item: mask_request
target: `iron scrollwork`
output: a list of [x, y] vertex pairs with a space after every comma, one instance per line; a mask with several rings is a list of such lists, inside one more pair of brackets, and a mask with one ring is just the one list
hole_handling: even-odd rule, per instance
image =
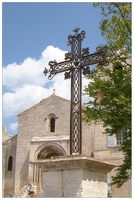
[[70, 79], [71, 77], [71, 72], [69, 71], [70, 72], [65, 72], [64, 76], [66, 80], [67, 79]]
[[85, 37], [86, 32], [84, 30], [80, 33], [81, 35], [81, 40], [83, 40], [86, 36]]
[[81, 67], [85, 67], [84, 66], [97, 64], [97, 63], [101, 65], [107, 66], [109, 63], [106, 59], [105, 56], [106, 58], [105, 53], [105, 51], [100, 51], [100, 50], [96, 52], [95, 53], [83, 56], [83, 61], [82, 59]]
[[71, 59], [70, 60], [72, 59], [72, 55], [71, 52], [67, 52], [69, 53], [65, 53], [65, 60]]
[[91, 74], [90, 73], [90, 67], [88, 66], [84, 68], [83, 69], [83, 75]]
[[108, 49], [107, 45], [103, 45], [105, 46], [99, 46], [96, 48], [96, 52], [99, 52], [97, 53], [102, 52], [106, 52]]
[[43, 72], [45, 75], [46, 76], [48, 72], [49, 72], [51, 71], [45, 68]]
[[82, 51], [82, 58], [84, 55], [88, 55], [89, 53], [89, 47], [85, 48], [83, 48]]
[[103, 65], [107, 66], [109, 64], [106, 58], [107, 54], [107, 46], [100, 46], [96, 48], [96, 52], [92, 54], [89, 53], [89, 48], [83, 48], [82, 50], [82, 42], [85, 37], [85, 33], [84, 29], [81, 33], [77, 34], [80, 28], [76, 28], [73, 30], [75, 34], [73, 36], [71, 35], [68, 36], [68, 40], [67, 45], [71, 45], [71, 52], [66, 53], [65, 56], [65, 61], [59, 63], [55, 60], [48, 63], [50, 67], [50, 69], [45, 68], [43, 72], [46, 76], [47, 73], [50, 73], [48, 77], [50, 81], [55, 75], [59, 73], [64, 72], [65, 79], [67, 79], [71, 78], [71, 108], [70, 113], [71, 111], [70, 118], [70, 154], [81, 154], [82, 152], [82, 122], [81, 101], [81, 92], [82, 94], [81, 87], [82, 83], [81, 80], [82, 72], [84, 76], [85, 75], [90, 74], [90, 65], [97, 64]]
[[71, 45], [73, 40], [72, 35], [70, 35], [68, 36], [68, 40], [67, 44], [68, 46]]

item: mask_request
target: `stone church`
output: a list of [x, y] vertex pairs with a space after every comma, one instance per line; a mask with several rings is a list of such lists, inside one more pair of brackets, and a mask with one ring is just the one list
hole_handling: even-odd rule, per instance
[[[44, 197], [43, 194], [44, 182], [46, 186], [48, 184], [53, 184], [54, 178], [51, 183], [47, 183], [47, 180], [44, 181], [42, 169], [39, 164], [44, 160], [49, 160], [55, 157], [61, 156], [66, 156], [70, 155], [70, 101], [60, 97], [53, 93], [53, 94], [34, 105], [30, 108], [18, 114], [18, 135], [12, 136], [6, 132], [6, 129], [3, 125], [2, 132], [2, 178], [2, 185], [3, 197], [26, 197], [25, 195], [27, 191], [27, 185], [29, 182], [32, 183], [33, 189], [37, 195], [37, 197]], [[108, 136], [102, 132], [104, 131], [102, 122], [85, 124], [86, 123], [82, 122], [82, 154], [87, 156], [91, 158], [95, 158], [100, 161], [104, 161], [112, 163], [117, 166], [121, 164], [123, 160], [123, 154], [118, 150], [122, 140], [122, 135]], [[111, 177], [115, 174], [115, 167], [107, 174], [107, 194], [111, 194], [112, 197], [131, 197], [131, 180], [125, 183], [121, 188], [117, 188], [114, 186], [110, 186], [108, 185], [111, 181]]]

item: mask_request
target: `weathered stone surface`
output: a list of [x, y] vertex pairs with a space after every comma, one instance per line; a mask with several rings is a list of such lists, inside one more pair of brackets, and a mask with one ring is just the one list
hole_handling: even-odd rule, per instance
[[80, 169], [85, 170], [89, 170], [93, 172], [107, 173], [111, 171], [111, 170], [117, 166], [111, 163], [102, 161], [88, 156], [80, 155], [75, 155], [70, 156], [60, 156], [45, 160], [39, 160], [35, 162], [33, 162], [38, 164], [42, 167], [42, 171], [53, 171], [70, 170], [76, 170]]
[[[18, 115], [18, 135], [12, 137], [6, 133], [5, 127], [3, 127], [2, 132], [3, 149], [2, 160], [3, 196], [8, 195], [10, 196], [13, 191], [16, 195], [29, 181], [34, 183], [34, 188], [41, 188], [41, 174], [38, 178], [36, 171], [41, 173], [41, 171], [45, 169], [42, 162], [41, 167], [38, 168], [38, 164], [42, 161], [38, 159], [39, 155], [44, 155], [46, 162], [46, 166], [52, 167], [53, 170], [56, 166], [57, 171], [61, 161], [52, 161], [52, 166], [49, 166], [47, 158], [52, 157], [53, 153], [64, 156], [69, 156], [70, 154], [70, 101], [62, 98], [54, 94], [53, 94], [47, 98], [40, 101], [40, 102], [28, 109]], [[100, 165], [100, 161], [104, 161], [119, 165], [123, 162], [123, 157], [122, 152], [118, 151], [119, 147], [116, 146], [112, 147], [108, 147], [108, 139], [106, 134], [103, 134], [104, 130], [102, 122], [85, 124], [86, 123], [82, 122], [82, 154], [86, 156], [86, 158], [90, 157], [90, 170], [94, 173], [98, 173], [97, 171], [95, 172], [93, 167], [94, 159], [96, 160], [96, 170], [98, 164], [101, 166], [99, 170], [103, 171], [103, 166], [105, 169], [105, 165]], [[64, 170], [64, 176], [68, 177], [69, 172], [71, 167], [74, 167], [74, 170], [85, 170], [85, 176], [83, 172], [83, 177], [86, 176], [86, 171], [88, 171], [89, 165], [89, 161], [81, 160], [83, 161], [77, 163], [76, 155], [75, 158], [76, 160], [71, 160], [71, 158], [67, 162], [67, 166], [64, 159], [63, 161], [62, 168], [66, 170], [66, 175]], [[111, 190], [113, 197], [131, 197], [131, 180], [118, 189], [112, 186]], [[55, 132], [50, 132], [49, 117], [52, 113], [55, 117]], [[12, 172], [7, 170], [8, 164], [8, 158], [11, 154], [13, 157], [13, 168]], [[116, 172], [115, 173], [114, 169], [108, 173], [108, 177], [114, 176]], [[84, 180], [83, 184], [85, 183], [84, 187], [88, 189], [88, 181]], [[82, 184], [77, 194], [78, 197], [81, 193]], [[42, 173], [49, 172], [47, 171], [42, 171]], [[38, 179], [38, 183], [33, 181], [37, 181]], [[51, 170], [50, 172], [55, 172]], [[53, 163], [55, 166], [54, 168]], [[116, 137], [115, 140], [116, 143]]]
[[2, 142], [4, 142], [9, 139], [13, 137], [12, 136], [6, 133], [6, 127], [2, 126]]
[[87, 156], [79, 155], [77, 156], [70, 156], [54, 158], [47, 160], [43, 160], [38, 164], [43, 167], [42, 168], [43, 176], [43, 185], [44, 197], [107, 197], [107, 173], [111, 171], [111, 170], [116, 166], [112, 164], [107, 162], [103, 162], [99, 160]]
[[[4, 126], [3, 131], [4, 131], [3, 134], [3, 140], [2, 163], [2, 177], [3, 185], [2, 183], [3, 196], [8, 197], [9, 195], [11, 196], [14, 192], [14, 184], [15, 168], [15, 164], [16, 150], [17, 140], [17, 136], [11, 136], [7, 134], [7, 137], [6, 134], [6, 130]], [[12, 156], [13, 160], [12, 167], [12, 171], [9, 171], [8, 169], [8, 165], [9, 157]]]

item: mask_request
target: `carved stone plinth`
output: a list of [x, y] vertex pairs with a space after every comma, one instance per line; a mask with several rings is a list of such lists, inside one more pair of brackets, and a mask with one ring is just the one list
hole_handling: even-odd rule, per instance
[[107, 173], [111, 171], [116, 166], [110, 163], [95, 159], [95, 158], [90, 157], [82, 155], [78, 155], [74, 156], [55, 157], [50, 159], [38, 161], [38, 166], [39, 164], [42, 170], [43, 192], [44, 192], [43, 196], [46, 197], [101, 197], [107, 197]]

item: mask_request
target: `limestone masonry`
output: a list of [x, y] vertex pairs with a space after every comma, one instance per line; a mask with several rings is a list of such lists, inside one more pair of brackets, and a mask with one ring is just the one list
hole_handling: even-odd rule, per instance
[[[17, 196], [23, 197], [22, 194], [26, 193], [26, 185], [31, 182], [34, 190], [38, 197], [47, 197], [45, 190], [49, 193], [46, 189], [50, 185], [56, 187], [55, 181], [59, 181], [60, 185], [62, 180], [64, 183], [64, 189], [56, 189], [62, 197], [66, 197], [67, 195], [79, 197], [88, 197], [85, 195], [90, 195], [95, 197], [93, 191], [92, 183], [87, 180], [91, 180], [95, 187], [98, 187], [96, 197], [98, 197], [99, 193], [100, 182], [94, 177], [99, 177], [103, 181], [106, 192], [111, 194], [114, 197], [131, 197], [131, 180], [126, 183], [120, 188], [115, 188], [115, 186], [108, 186], [111, 180], [111, 176], [115, 175], [115, 168], [108, 169], [104, 163], [111, 163], [111, 166], [117, 166], [121, 164], [123, 160], [122, 152], [118, 151], [119, 147], [116, 136], [111, 138], [104, 134], [103, 135], [104, 130], [102, 122], [86, 124], [82, 121], [82, 153], [81, 162], [77, 162], [77, 155], [75, 160], [71, 161], [70, 150], [70, 101], [62, 98], [54, 94], [53, 94], [47, 98], [43, 99], [38, 103], [30, 108], [18, 114], [18, 135], [12, 136], [6, 133], [6, 129], [3, 125], [2, 132], [2, 176], [3, 182], [2, 186], [3, 193], [3, 197], [13, 197]], [[68, 189], [70, 184], [68, 178], [68, 173], [72, 173], [72, 178], [74, 177], [74, 183], [81, 181], [81, 185], [75, 195], [76, 187], [76, 183], [73, 188]], [[57, 170], [59, 166], [60, 159], [62, 160], [63, 166], [63, 173]], [[75, 172], [69, 171], [70, 161], [72, 167], [74, 163]], [[97, 160], [94, 170], [94, 176], [92, 165], [94, 159]], [[64, 165], [64, 159], [68, 157], [68, 165]], [[108, 174], [101, 175], [104, 169], [104, 167]], [[47, 161], [50, 165], [47, 171]], [[88, 159], [84, 162], [84, 156]], [[92, 170], [89, 175], [88, 170]], [[60, 178], [64, 175], [64, 179]], [[67, 190], [71, 194], [67, 194]], [[49, 162], [49, 161], [53, 160], [53, 162]], [[77, 167], [81, 165], [81, 168]]]

